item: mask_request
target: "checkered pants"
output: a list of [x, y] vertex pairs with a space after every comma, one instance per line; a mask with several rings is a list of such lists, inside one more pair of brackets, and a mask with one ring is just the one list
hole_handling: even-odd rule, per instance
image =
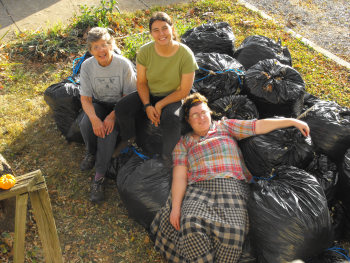
[[249, 228], [248, 213], [245, 205], [249, 195], [249, 187], [245, 182], [234, 179], [214, 179], [212, 180], [198, 182], [187, 187], [186, 193], [182, 203], [180, 223], [181, 227], [180, 231], [176, 231], [170, 223], [169, 218], [171, 210], [171, 194], [165, 205], [157, 214], [152, 222], [150, 231], [155, 236], [155, 248], [162, 253], [169, 262], [226, 263], [231, 263], [238, 262], [241, 254], [243, 242]]

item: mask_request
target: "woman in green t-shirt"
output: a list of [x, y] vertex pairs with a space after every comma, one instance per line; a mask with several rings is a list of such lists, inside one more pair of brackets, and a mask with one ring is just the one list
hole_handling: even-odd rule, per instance
[[198, 67], [192, 51], [185, 45], [176, 41], [174, 27], [170, 18], [165, 12], [156, 12], [151, 18], [149, 24], [150, 34], [154, 40], [141, 47], [137, 55], [136, 65], [137, 71], [137, 91], [123, 98], [116, 109], [122, 140], [127, 140], [135, 136], [135, 116], [144, 110], [149, 120], [156, 126], [160, 125], [162, 136], [162, 156], [166, 163], [170, 164], [172, 151], [180, 137], [180, 130], [179, 109], [181, 106], [181, 100], [189, 94], [194, 80], [195, 71]]

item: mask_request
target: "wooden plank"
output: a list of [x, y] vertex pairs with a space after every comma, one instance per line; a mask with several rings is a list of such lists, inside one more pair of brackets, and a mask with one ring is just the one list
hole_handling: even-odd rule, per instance
[[39, 234], [42, 244], [46, 262], [55, 263], [63, 263], [62, 254], [57, 232], [50, 201], [48, 193], [46, 188], [40, 190], [29, 193], [33, 210], [34, 215], [36, 220]]
[[0, 189], [0, 200], [1, 200], [16, 196], [27, 192], [37, 184], [44, 181], [44, 179], [40, 170], [37, 170], [26, 174], [16, 177], [16, 183], [12, 188], [8, 190], [4, 190]]
[[26, 216], [27, 212], [28, 194], [26, 193], [27, 194], [17, 195], [16, 198], [16, 203], [15, 224], [15, 228], [14, 249], [14, 263], [23, 263], [24, 261], [24, 252], [25, 236]]

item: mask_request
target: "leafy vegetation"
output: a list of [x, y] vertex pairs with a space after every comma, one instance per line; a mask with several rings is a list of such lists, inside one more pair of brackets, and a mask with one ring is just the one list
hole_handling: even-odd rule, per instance
[[[160, 255], [154, 251], [145, 230], [128, 218], [127, 213], [113, 185], [107, 190], [107, 201], [101, 205], [93, 205], [88, 200], [89, 185], [92, 172], [80, 172], [79, 164], [84, 152], [84, 145], [66, 142], [57, 129], [48, 107], [43, 99], [43, 93], [49, 85], [60, 81], [71, 74], [71, 67], [73, 59], [82, 55], [86, 50], [85, 45], [86, 33], [92, 26], [103, 25], [114, 30], [117, 43], [125, 56], [134, 61], [138, 47], [150, 40], [147, 30], [149, 16], [155, 11], [163, 10], [173, 17], [179, 36], [187, 30], [211, 20], [214, 22], [225, 21], [231, 25], [236, 38], [236, 47], [248, 36], [258, 34], [275, 39], [281, 38], [283, 45], [288, 46], [293, 58], [293, 65], [301, 74], [306, 84], [307, 91], [323, 99], [335, 101], [343, 106], [350, 106], [350, 71], [319, 54], [285, 32], [282, 27], [264, 19], [257, 14], [240, 5], [236, 1], [220, 0], [203, 0], [166, 7], [155, 7], [149, 10], [132, 13], [119, 13], [115, 6], [116, 1], [102, 1], [101, 6], [90, 8], [82, 5], [80, 14], [73, 18], [70, 25], [57, 25], [46, 31], [22, 33], [10, 43], [0, 43], [0, 152], [6, 158], [18, 175], [39, 169], [45, 174], [65, 262], [162, 262]], [[43, 262], [43, 256], [40, 249], [40, 242], [32, 215], [29, 212], [27, 227], [26, 262]], [[13, 235], [3, 234], [0, 238], [0, 259], [6, 262], [10, 252], [10, 246], [2, 240], [13, 239]]]

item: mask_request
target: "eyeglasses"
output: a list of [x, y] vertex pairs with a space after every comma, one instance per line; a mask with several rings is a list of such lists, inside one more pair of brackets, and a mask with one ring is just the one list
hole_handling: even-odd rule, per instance
[[198, 119], [202, 117], [204, 117], [210, 112], [206, 110], [204, 110], [199, 113], [194, 113], [190, 115], [190, 118], [194, 119]]
[[107, 49], [110, 45], [110, 44], [105, 43], [107, 44], [103, 44], [99, 46], [94, 46], [93, 45], [92, 50], [97, 51], [101, 49], [103, 50]]

